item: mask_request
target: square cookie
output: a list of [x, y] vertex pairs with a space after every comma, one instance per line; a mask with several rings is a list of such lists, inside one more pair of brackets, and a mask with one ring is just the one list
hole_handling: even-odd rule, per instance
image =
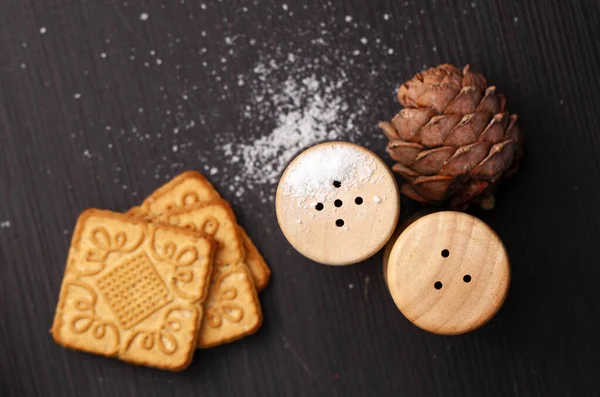
[[66, 347], [119, 359], [137, 364], [175, 371], [184, 369], [191, 362], [203, 314], [202, 305], [207, 295], [215, 247], [213, 239], [188, 230], [161, 224], [148, 224], [142, 220], [107, 211], [92, 209], [82, 212], [75, 228], [51, 333], [56, 342]]
[[241, 241], [235, 217], [228, 203], [223, 200], [217, 200], [207, 203], [197, 203], [178, 209], [163, 214], [162, 221], [172, 225], [202, 233], [213, 237], [217, 245], [217, 249], [215, 255], [215, 266], [228, 266], [235, 265], [243, 260], [245, 252]]
[[261, 253], [243, 228], [239, 226], [239, 231], [245, 252], [245, 257], [244, 261], [247, 265], [252, 277], [255, 286], [258, 292], [264, 290], [270, 281], [271, 271]]
[[171, 224], [208, 234], [213, 237], [217, 244], [217, 251], [215, 255], [215, 263], [207, 300], [204, 304], [205, 315], [198, 338], [198, 347], [206, 348], [233, 341], [255, 332], [259, 329], [262, 323], [262, 313], [256, 290], [251, 276], [246, 265], [243, 261], [244, 253], [235, 218], [228, 204], [223, 199], [204, 204], [198, 203], [164, 214], [164, 219]]
[[146, 198], [137, 211], [139, 211], [152, 214], [160, 219], [164, 213], [196, 203], [205, 203], [216, 199], [220, 199], [220, 195], [216, 191], [210, 182], [200, 173], [196, 171], [185, 171], [168, 182], [156, 190]]
[[207, 348], [231, 342], [256, 332], [262, 326], [262, 311], [252, 279], [246, 266], [238, 266], [230, 268], [218, 268], [214, 269], [209, 295], [204, 305], [205, 314], [198, 338], [198, 348]]
[[[165, 213], [179, 209], [197, 203], [207, 203], [221, 198], [214, 186], [201, 173], [194, 171], [185, 171], [158, 189], [145, 199], [141, 206], [132, 208], [127, 214], [146, 218], [156, 217], [162, 219]], [[249, 269], [255, 286], [258, 291], [262, 291], [267, 285], [270, 279], [271, 271], [267, 264], [255, 245], [244, 230], [238, 225], [243, 246], [246, 252], [244, 261]]]

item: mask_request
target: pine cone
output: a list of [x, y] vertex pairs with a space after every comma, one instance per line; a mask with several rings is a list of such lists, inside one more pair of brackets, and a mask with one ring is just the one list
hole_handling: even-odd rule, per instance
[[422, 203], [446, 203], [454, 207], [464, 207], [471, 201], [476, 201], [484, 208], [492, 208], [494, 203], [491, 191], [495, 183], [513, 174], [517, 170], [522, 153], [523, 136], [517, 124], [517, 114], [509, 115], [505, 110], [506, 98], [497, 92], [495, 86], [488, 87], [483, 75], [471, 71], [468, 65], [461, 71], [453, 65], [443, 64], [417, 75], [398, 89], [398, 100], [404, 108], [390, 122], [381, 122], [380, 127], [390, 141], [387, 148], [392, 158], [398, 162], [392, 168], [408, 181], [400, 188], [403, 194]]

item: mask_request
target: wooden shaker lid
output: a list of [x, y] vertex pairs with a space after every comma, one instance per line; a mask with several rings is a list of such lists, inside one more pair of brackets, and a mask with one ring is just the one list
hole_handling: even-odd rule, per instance
[[285, 237], [295, 249], [303, 255], [317, 262], [329, 265], [345, 265], [357, 263], [368, 258], [378, 252], [390, 238], [396, 226], [400, 211], [400, 202], [398, 188], [393, 174], [384, 162], [372, 152], [355, 144], [343, 142], [328, 142], [310, 148], [293, 160], [283, 174], [276, 193], [276, 210], [278, 222]]
[[387, 261], [386, 281], [391, 294], [398, 308], [409, 320], [422, 329], [439, 334], [462, 334], [478, 328], [491, 319], [501, 307], [507, 294], [510, 282], [510, 272], [509, 259], [501, 241], [495, 232], [482, 221], [465, 213], [447, 211], [430, 214], [415, 221], [402, 232], [394, 244]]

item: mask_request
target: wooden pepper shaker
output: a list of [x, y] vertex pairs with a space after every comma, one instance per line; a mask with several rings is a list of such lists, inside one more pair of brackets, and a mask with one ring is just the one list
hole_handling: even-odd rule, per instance
[[384, 272], [388, 288], [398, 308], [414, 324], [427, 331], [439, 334], [460, 334], [472, 331], [483, 325], [495, 315], [505, 300], [510, 282], [509, 259], [502, 242], [495, 232], [481, 220], [461, 212], [446, 211], [431, 214], [421, 217], [408, 226], [395, 241], [390, 241], [384, 260]]
[[360, 146], [345, 142], [327, 142], [308, 149], [293, 160], [283, 174], [276, 193], [276, 210], [278, 222], [285, 237], [295, 249], [303, 255], [317, 262], [329, 265], [347, 265], [362, 261], [377, 253], [387, 242], [395, 229], [400, 211], [400, 204], [398, 188], [393, 174], [384, 162], [372, 152]]

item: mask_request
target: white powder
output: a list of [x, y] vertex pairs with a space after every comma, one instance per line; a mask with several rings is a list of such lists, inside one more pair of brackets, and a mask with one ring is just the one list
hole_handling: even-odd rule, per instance
[[[128, 110], [148, 116], [123, 120], [107, 120], [101, 115], [89, 120], [89, 127], [107, 136], [109, 146], [89, 147], [84, 140], [81, 145], [85, 162], [115, 169], [122, 164], [114, 151], [117, 146], [140, 147], [162, 154], [138, 169], [140, 174], [163, 181], [189, 167], [202, 169], [210, 179], [225, 189], [229, 198], [250, 205], [272, 201], [279, 178], [290, 161], [302, 151], [320, 142], [342, 140], [382, 149], [385, 139], [375, 127], [377, 122], [390, 114], [389, 88], [408, 78], [388, 69], [389, 62], [372, 62], [382, 55], [398, 57], [398, 51], [388, 55], [388, 47], [400, 48], [398, 41], [403, 39], [403, 34], [381, 37], [378, 27], [360, 23], [348, 12], [339, 14], [330, 24], [310, 19], [299, 25], [293, 23], [293, 6], [285, 0], [273, 10], [272, 17], [286, 19], [279, 34], [273, 34], [271, 22], [257, 25], [251, 34], [240, 25], [225, 21], [212, 21], [222, 27], [219, 35], [211, 38], [216, 45], [206, 49], [209, 29], [200, 31], [200, 39], [167, 33], [168, 44], [158, 51], [146, 46], [123, 48], [125, 59], [133, 65], [155, 69], [168, 68], [169, 80], [147, 92], [151, 97], [141, 112], [142, 100], [127, 103]], [[106, 37], [93, 51], [97, 62], [109, 61], [116, 40]], [[154, 15], [141, 7], [133, 16], [136, 23], [132, 27], [139, 34]], [[240, 56], [250, 50], [255, 57], [253, 66], [240, 63]], [[241, 11], [260, 14], [262, 7], [254, 2], [249, 2]], [[190, 47], [193, 51], [189, 70], [178, 61], [187, 54]], [[75, 98], [75, 90], [71, 93], [81, 107], [91, 106], [82, 97]], [[146, 127], [146, 118], [152, 116], [154, 126]], [[209, 2], [200, 0], [200, 8], [207, 10]], [[52, 30], [38, 27], [41, 34], [50, 34]], [[124, 181], [115, 179], [114, 184], [119, 190]], [[72, 134], [71, 139], [81, 139], [84, 134]], [[299, 40], [281, 40], [281, 34]], [[412, 60], [420, 62], [420, 51]], [[86, 76], [91, 72], [86, 69], [81, 72]], [[386, 19], [394, 20], [392, 15], [386, 14]], [[207, 78], [215, 84], [205, 84]]]
[[[254, 76], [250, 75], [248, 80], [253, 82], [252, 89], [253, 101], [245, 106], [244, 116], [252, 124], [256, 119], [258, 127], [262, 127], [272, 118], [275, 125], [270, 133], [265, 134], [261, 130], [257, 131], [258, 137], [252, 141], [235, 141], [241, 138], [236, 133], [222, 138], [220, 149], [235, 167], [236, 172], [242, 177], [240, 181], [229, 181], [237, 188], [241, 186], [251, 189], [256, 185], [277, 185], [283, 171], [293, 158], [307, 148], [324, 141], [341, 140], [354, 141], [363, 132], [354, 124], [367, 113], [366, 103], [369, 99], [367, 94], [357, 100], [352, 91], [346, 88], [349, 83], [346, 74], [343, 70], [329, 70], [321, 72], [318, 58], [313, 65], [307, 65], [307, 61], [288, 54], [281, 63], [271, 60], [258, 63], [254, 68]], [[352, 108], [347, 101], [349, 94], [360, 106]], [[287, 74], [284, 80], [278, 80], [283, 70]]]
[[[309, 205], [306, 201], [312, 199], [323, 201], [329, 199], [337, 189], [347, 189], [362, 185], [368, 182], [376, 169], [376, 165], [372, 158], [356, 147], [338, 144], [319, 147], [308, 152], [292, 165], [282, 183], [283, 192], [296, 198], [300, 204]], [[341, 186], [334, 186], [334, 182], [339, 182]]]

